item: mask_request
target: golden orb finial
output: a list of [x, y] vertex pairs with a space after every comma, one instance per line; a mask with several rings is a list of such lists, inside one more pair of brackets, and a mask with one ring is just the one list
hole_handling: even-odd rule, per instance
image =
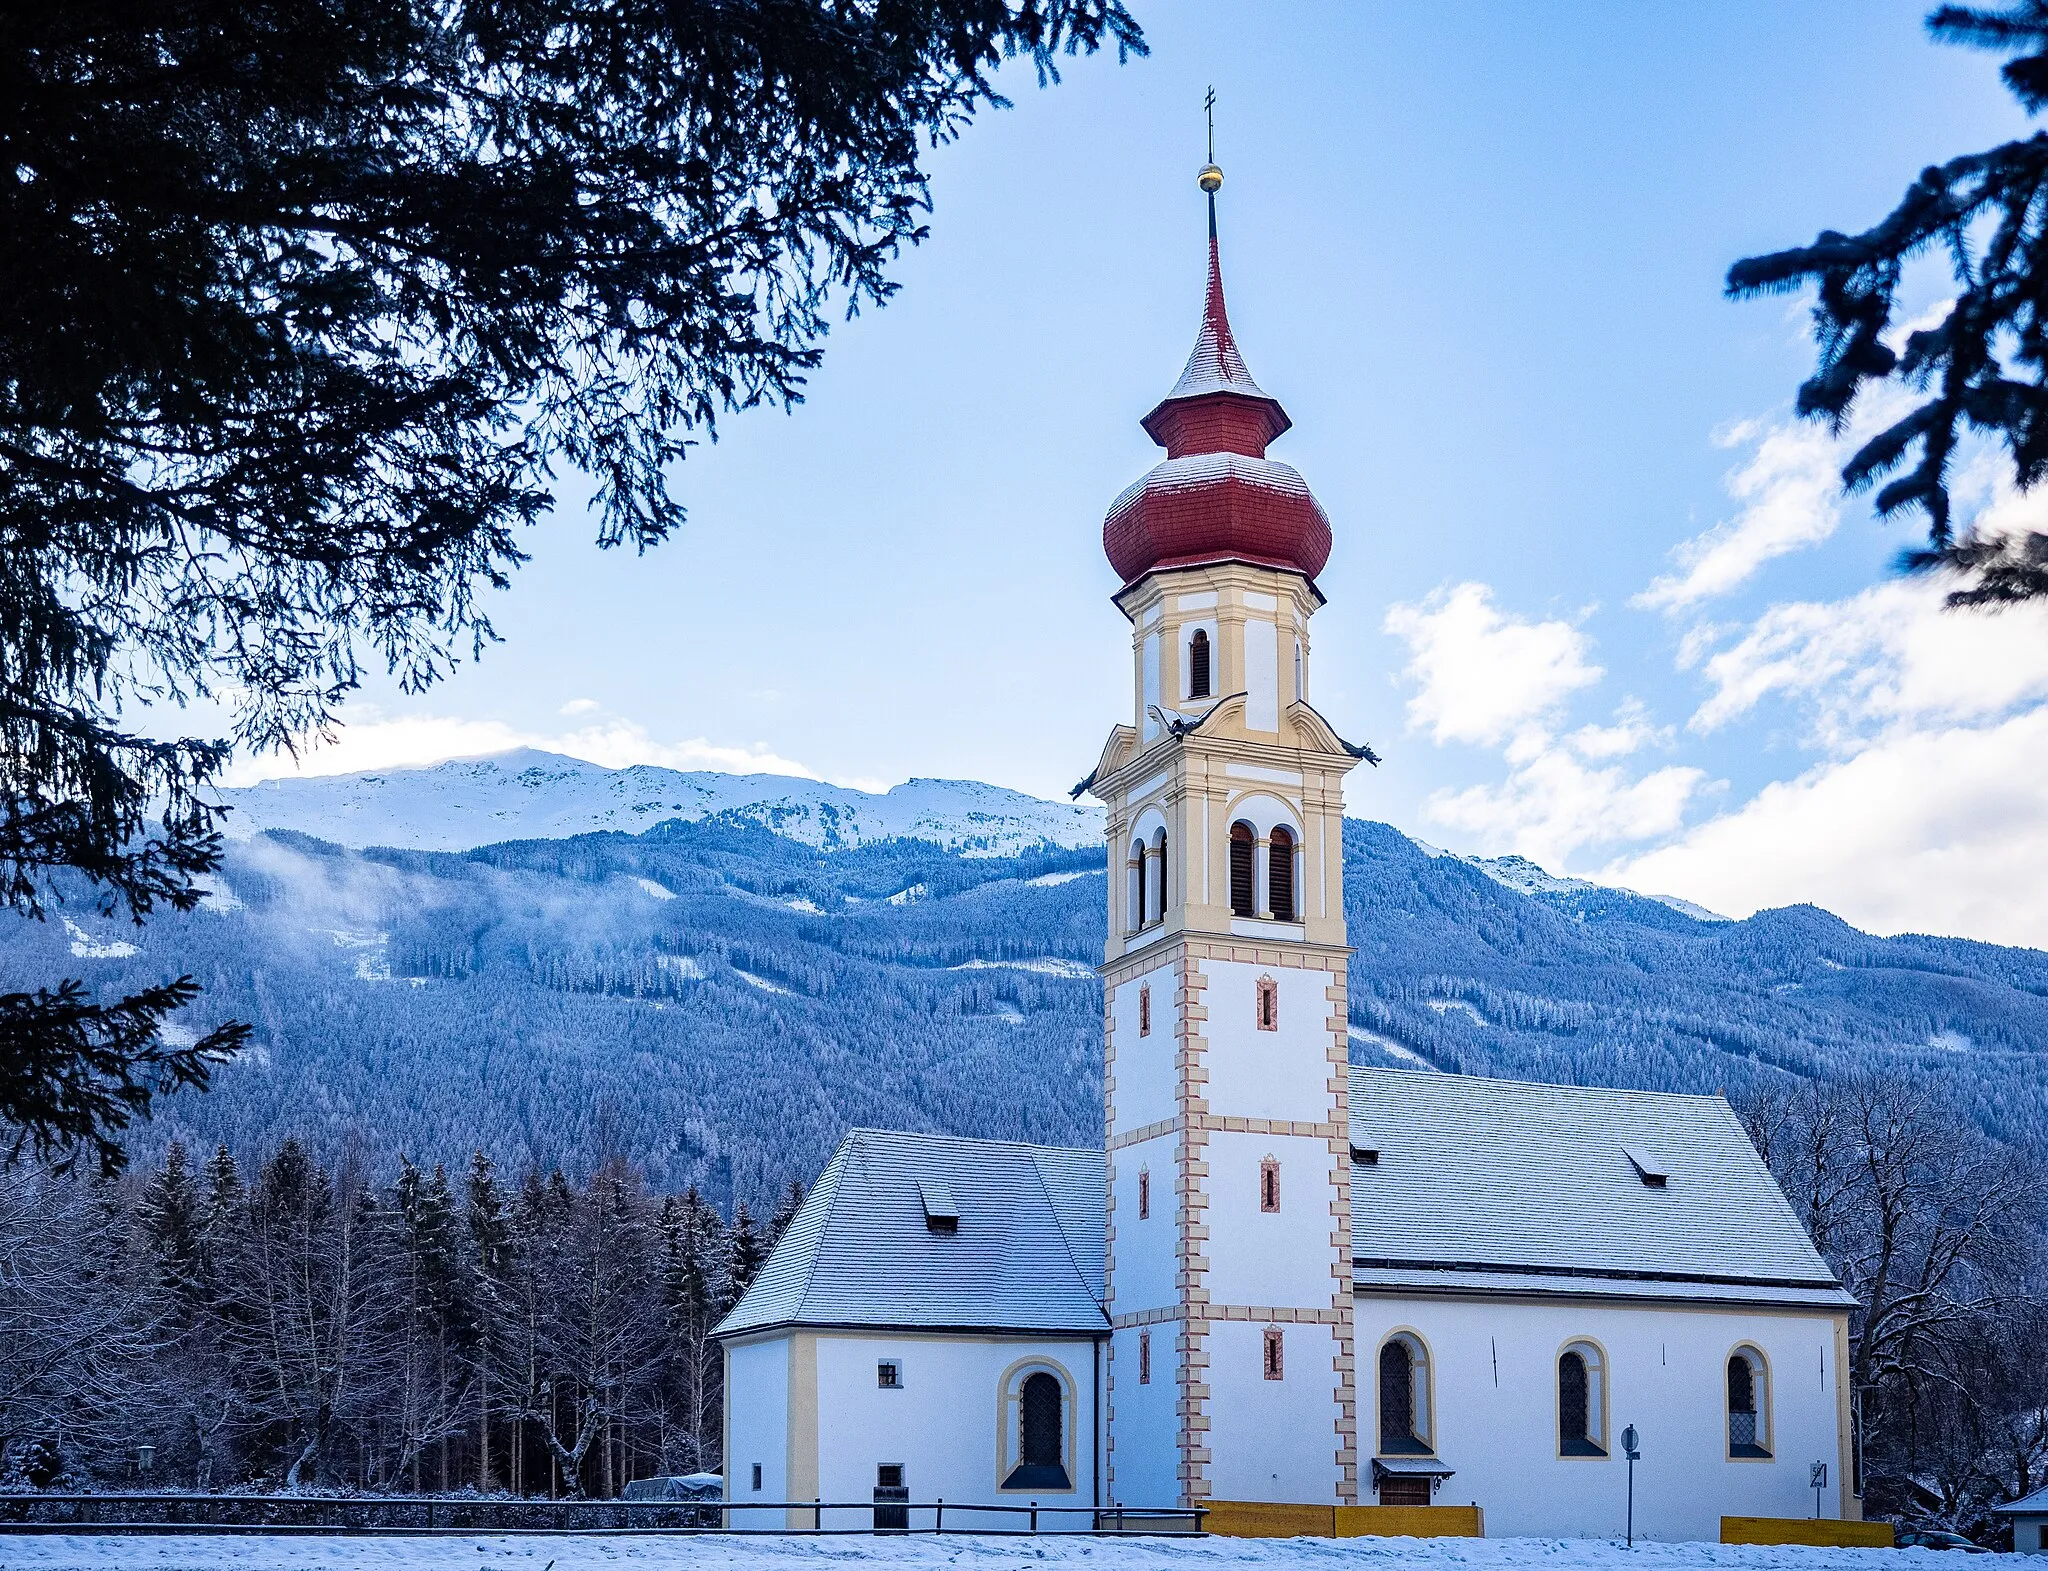
[[1198, 172], [1198, 184], [1203, 191], [1213, 195], [1222, 185], [1224, 178], [1223, 171], [1215, 163], [1208, 163]]

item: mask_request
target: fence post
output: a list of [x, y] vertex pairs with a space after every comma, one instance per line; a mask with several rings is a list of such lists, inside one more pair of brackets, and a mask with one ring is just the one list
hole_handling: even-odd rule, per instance
[[814, 1522], [813, 1529], [814, 1533], [822, 1532], [822, 1506], [821, 1497], [814, 1497]]
[[1029, 1531], [1035, 1535], [1038, 1531], [1038, 1503], [1034, 1499], [1030, 1504]]
[[943, 1498], [938, 1497], [935, 1508], [935, 1521], [934, 1530], [935, 1536], [943, 1532], [943, 1509], [944, 1505]]

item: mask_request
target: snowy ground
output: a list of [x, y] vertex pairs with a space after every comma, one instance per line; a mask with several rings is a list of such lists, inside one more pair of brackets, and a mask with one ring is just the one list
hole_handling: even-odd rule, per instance
[[954, 1536], [900, 1539], [769, 1537], [441, 1536], [433, 1537], [66, 1535], [0, 1535], [0, 1571], [681, 1571], [698, 1568], [740, 1571], [834, 1571], [841, 1567], [965, 1568], [969, 1571], [1032, 1571], [1041, 1564], [1115, 1571], [1229, 1571], [1238, 1566], [1287, 1571], [1625, 1571], [1876, 1571], [1924, 1563], [1931, 1552], [1641, 1543], [1631, 1552], [1618, 1542], [1526, 1539], [1473, 1540], [1007, 1539]]

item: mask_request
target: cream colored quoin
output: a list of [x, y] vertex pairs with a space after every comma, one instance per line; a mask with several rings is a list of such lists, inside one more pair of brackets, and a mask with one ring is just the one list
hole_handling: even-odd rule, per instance
[[[1302, 574], [1228, 561], [1153, 571], [1116, 598], [1134, 631], [1133, 721], [1112, 731], [1090, 789], [1107, 804], [1111, 868], [1105, 976], [1109, 1161], [1109, 1494], [1116, 1500], [1357, 1502], [1359, 1489], [1350, 1269], [1344, 922], [1342, 912], [1342, 778], [1361, 760], [1307, 702], [1311, 619], [1323, 598]], [[1139, 1335], [1150, 1334], [1149, 1378], [1139, 1384]], [[1143, 1172], [1152, 1198], [1141, 1218], [1136, 1187]]]

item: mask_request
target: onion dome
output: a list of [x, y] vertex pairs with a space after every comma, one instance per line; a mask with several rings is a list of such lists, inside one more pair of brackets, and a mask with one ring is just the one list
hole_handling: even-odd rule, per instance
[[1290, 428], [1288, 414], [1252, 378], [1233, 337], [1225, 308], [1211, 188], [1208, 290], [1198, 340], [1178, 383], [1141, 422], [1148, 435], [1167, 450], [1168, 458], [1116, 499], [1103, 525], [1104, 550], [1125, 585], [1159, 569], [1233, 560], [1294, 571], [1312, 580], [1327, 562], [1333, 540], [1328, 519], [1295, 469], [1264, 457], [1267, 444]]

